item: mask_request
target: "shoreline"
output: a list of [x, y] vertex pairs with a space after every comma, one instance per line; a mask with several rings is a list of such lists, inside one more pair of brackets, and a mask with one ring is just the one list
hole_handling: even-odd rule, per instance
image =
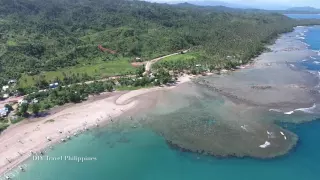
[[[110, 123], [111, 119], [116, 118], [131, 110], [135, 109], [138, 104], [139, 96], [145, 95], [152, 92], [158, 91], [169, 90], [189, 81], [192, 76], [185, 75], [180, 77], [175, 85], [171, 86], [146, 88], [132, 91], [106, 93], [109, 95], [102, 94], [98, 96], [91, 97], [86, 101], [79, 104], [66, 105], [53, 110], [55, 113], [47, 115], [46, 117], [22, 121], [15, 125], [11, 126], [3, 132], [0, 137], [0, 175], [3, 175], [12, 170], [27, 160], [32, 156], [31, 151], [35, 153], [42, 151], [58, 143], [63, 143], [61, 139], [68, 140], [67, 135], [71, 138], [78, 135], [83, 132], [95, 127], [106, 126]], [[46, 140], [48, 136], [52, 140], [50, 141]], [[109, 107], [107, 108], [100, 108], [102, 107]], [[9, 158], [10, 164], [8, 161]]]
[[[282, 113], [294, 110], [302, 110], [316, 107], [315, 103], [320, 94], [314, 94], [309, 90], [313, 88], [315, 84], [310, 78], [312, 75], [302, 69], [298, 69], [292, 68], [291, 63], [298, 63], [309, 56], [312, 51], [300, 45], [304, 44], [291, 35], [297, 34], [298, 30], [281, 36], [273, 47], [271, 52], [265, 52], [255, 59], [254, 64], [250, 67], [223, 75], [197, 78], [195, 82], [203, 81], [204, 85], [208, 85], [217, 89], [208, 91], [208, 97], [218, 97], [216, 104], [211, 102], [206, 102], [206, 96], [201, 97], [203, 91], [205, 94], [208, 88], [206, 86], [202, 92], [201, 85], [197, 94], [198, 86], [194, 88], [195, 94], [199, 95], [199, 100], [195, 100], [197, 105], [183, 108], [179, 111], [171, 111], [161, 114], [154, 113], [153, 122], [149, 123], [155, 131], [162, 135], [169, 144], [177, 149], [188, 150], [189, 151], [224, 157], [232, 156], [237, 157], [249, 157], [261, 159], [267, 159], [285, 155], [295, 148], [298, 142], [298, 136], [290, 131], [283, 128], [275, 124], [275, 120], [279, 118], [292, 122], [304, 122], [313, 116], [306, 114], [300, 114], [298, 116]], [[212, 118], [217, 126], [208, 126], [206, 120]], [[279, 108], [282, 112], [269, 112], [269, 108]], [[183, 93], [185, 89], [191, 90], [188, 88], [183, 88], [175, 93]], [[293, 48], [288, 52], [286, 49]], [[197, 123], [196, 128], [193, 123]]]
[[[63, 138], [67, 136], [72, 136], [76, 132], [83, 129], [83, 123], [87, 122], [86, 127], [91, 128], [96, 126], [97, 120], [101, 118], [100, 123], [105, 125], [109, 124], [108, 117], [116, 118], [136, 108], [138, 100], [136, 99], [140, 96], [153, 92], [161, 90], [167, 90], [173, 88], [191, 80], [190, 77], [199, 77], [197, 76], [193, 76], [185, 75], [180, 78], [174, 86], [164, 87], [155, 87], [142, 89], [121, 93], [117, 92], [111, 93], [110, 97], [101, 98], [102, 95], [91, 97], [86, 101], [79, 104], [71, 105], [64, 109], [53, 114], [34, 122], [29, 122], [27, 123], [23, 122], [8, 128], [8, 129], [3, 132], [0, 137], [0, 175], [4, 174], [9, 171], [15, 168], [20, 164], [26, 161], [31, 156], [30, 151], [31, 150], [35, 152], [42, 150], [59, 142]], [[31, 142], [35, 139], [39, 139], [41, 142], [37, 144], [31, 144], [24, 148], [23, 156], [19, 156], [20, 146], [25, 146], [27, 145], [18, 142], [22, 138], [16, 137], [19, 135], [13, 131], [22, 132], [27, 130], [22, 130], [26, 126], [29, 131], [37, 125], [46, 126], [58, 123], [57, 122], [61, 123], [53, 127], [44, 127], [43, 129], [49, 130], [45, 133], [36, 133], [40, 131], [31, 131], [25, 134], [24, 140], [32, 135], [33, 139]], [[254, 61], [247, 64], [241, 65], [247, 69], [261, 68], [260, 64], [264, 69], [266, 62], [260, 57], [269, 52], [263, 52], [259, 57], [254, 59]], [[14, 156], [11, 163], [7, 163], [6, 158], [12, 159], [8, 156], [12, 156], [11, 152], [15, 152]], [[57, 128], [64, 129], [63, 132], [67, 132], [70, 134], [63, 133], [61, 134], [57, 132]], [[55, 140], [48, 142], [45, 138], [49, 136]], [[11, 142], [10, 147], [4, 147], [5, 143], [3, 142]], [[81, 123], [76, 119], [84, 118], [87, 120]], [[54, 119], [55, 121], [51, 123], [44, 123], [50, 119]], [[109, 109], [103, 109], [100, 107], [105, 107], [109, 105]], [[93, 109], [98, 112], [93, 113], [89, 111]], [[286, 33], [278, 38], [279, 39], [289, 33]], [[83, 110], [87, 110], [87, 113], [83, 114]], [[238, 71], [243, 71], [241, 67]], [[70, 122], [72, 120], [78, 123]], [[10, 138], [6, 138], [6, 136], [10, 136]], [[274, 44], [268, 47], [274, 46]], [[67, 119], [64, 122], [63, 119]], [[57, 120], [53, 118], [58, 118]]]
[[[285, 112], [300, 108], [307, 108], [313, 106], [318, 96], [316, 95], [313, 96], [312, 93], [319, 82], [319, 78], [303, 68], [293, 65], [307, 58], [316, 55], [305, 43], [295, 37], [296, 34], [307, 29], [308, 27], [299, 28], [301, 29], [295, 28], [295, 31], [281, 35], [275, 42], [275, 44], [267, 46], [272, 51], [263, 53], [254, 59], [250, 66], [248, 65], [244, 65], [234, 72], [231, 72], [224, 76], [219, 76], [211, 78], [200, 78], [196, 83], [209, 88], [221, 95], [231, 99], [236, 103], [244, 103], [250, 106], [258, 106], [267, 107], [270, 109], [281, 109]], [[264, 98], [271, 95], [271, 99], [267, 98]], [[277, 93], [283, 96], [278, 96]]]

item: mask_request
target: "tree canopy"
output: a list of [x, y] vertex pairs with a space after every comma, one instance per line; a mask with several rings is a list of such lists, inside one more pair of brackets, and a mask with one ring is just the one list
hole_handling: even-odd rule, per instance
[[[256, 11], [244, 11], [227, 8], [215, 8], [180, 5], [176, 6], [139, 1], [111, 0], [0, 0], [0, 83], [4, 84], [11, 78], [19, 79], [23, 73], [31, 75], [38, 74], [42, 71], [54, 71], [60, 68], [76, 66], [84, 66], [102, 61], [111, 61], [120, 57], [140, 57], [148, 59], [174, 52], [178, 50], [191, 48], [201, 54], [200, 60], [212, 64], [229, 65], [225, 56], [233, 56], [235, 60], [241, 60], [245, 63], [264, 49], [264, 44], [279, 34], [292, 30], [294, 26], [305, 23], [291, 19], [280, 14]], [[48, 86], [43, 82], [39, 81], [39, 86]]]

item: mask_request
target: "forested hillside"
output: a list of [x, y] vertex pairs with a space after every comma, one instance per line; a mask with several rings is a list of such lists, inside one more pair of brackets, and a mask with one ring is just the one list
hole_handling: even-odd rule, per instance
[[[61, 68], [76, 66], [82, 67], [108, 61], [121, 60], [128, 60], [138, 57], [148, 59], [180, 50], [192, 48], [192, 52], [198, 52], [198, 60], [220, 67], [232, 63], [236, 64], [240, 62], [245, 63], [264, 49], [264, 44], [281, 33], [289, 31], [296, 25], [301, 23], [279, 14], [238, 11], [225, 9], [219, 10], [211, 8], [201, 8], [193, 6], [173, 6], [137, 1], [113, 0], [0, 0], [0, 84], [6, 84], [9, 79], [18, 79], [23, 75], [34, 75], [44, 71], [55, 71]], [[105, 51], [98, 48], [100, 46], [111, 51]], [[226, 59], [227, 55], [233, 59]]]

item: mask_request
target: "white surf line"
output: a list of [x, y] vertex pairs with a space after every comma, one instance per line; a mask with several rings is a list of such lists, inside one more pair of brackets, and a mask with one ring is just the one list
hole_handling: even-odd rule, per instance
[[283, 132], [281, 130], [280, 133], [284, 138], [286, 141], [287, 138]]
[[288, 112], [284, 112], [284, 114], [289, 115], [294, 113], [294, 111], [290, 111]]
[[248, 132], [247, 126], [248, 127], [247, 125], [244, 125], [240, 127], [242, 128], [242, 129]]
[[266, 142], [258, 147], [262, 148], [266, 148], [272, 144], [268, 141], [264, 141]]
[[301, 111], [307, 113], [312, 113], [311, 109], [312, 110], [316, 108], [316, 104], [315, 103], [312, 107], [306, 108], [299, 108], [292, 111], [284, 112], [284, 114], [288, 115], [292, 114], [297, 111]]
[[283, 112], [279, 109], [269, 109], [270, 113], [271, 111], [278, 112]]
[[320, 62], [319, 61], [315, 61], [312, 63], [316, 64], [320, 64]]
[[274, 133], [272, 132], [267, 131], [268, 136], [269, 140], [271, 138], [275, 138]]

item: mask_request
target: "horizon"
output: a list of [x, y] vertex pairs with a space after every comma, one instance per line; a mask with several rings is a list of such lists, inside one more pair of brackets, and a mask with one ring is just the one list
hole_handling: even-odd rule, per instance
[[263, 0], [145, 0], [145, 1], [161, 3], [175, 4], [179, 3], [183, 3], [185, 2], [197, 5], [210, 6], [216, 6], [220, 5], [235, 8], [253, 8], [271, 10], [283, 10], [296, 7], [305, 7], [320, 8], [320, 1], [316, 0], [304, 0], [306, 1], [298, 0], [268, 0], [267, 2]]

